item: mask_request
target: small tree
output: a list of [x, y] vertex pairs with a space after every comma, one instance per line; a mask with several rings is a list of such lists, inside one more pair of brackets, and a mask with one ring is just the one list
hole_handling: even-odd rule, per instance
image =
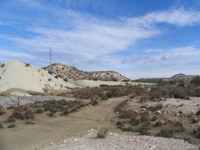
[[200, 76], [198, 75], [194, 77], [193, 78], [191, 81], [192, 84], [199, 86], [200, 84]]

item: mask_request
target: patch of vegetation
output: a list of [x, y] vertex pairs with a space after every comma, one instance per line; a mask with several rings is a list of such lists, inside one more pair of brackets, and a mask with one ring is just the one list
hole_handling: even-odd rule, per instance
[[173, 130], [175, 133], [184, 132], [186, 130], [181, 122], [175, 122]]
[[174, 130], [170, 130], [166, 128], [162, 128], [158, 134], [156, 135], [160, 137], [165, 137], [169, 138], [174, 136], [173, 131]]
[[27, 125], [33, 125], [35, 123], [27, 121], [24, 123]]
[[9, 117], [13, 119], [13, 118], [17, 119], [21, 119], [21, 120], [25, 119], [25, 115], [20, 112], [13, 112], [11, 116]]
[[197, 111], [196, 115], [200, 115], [200, 111]]
[[105, 138], [108, 132], [108, 129], [106, 128], [100, 128], [97, 132], [97, 138]]
[[35, 112], [35, 113], [40, 114], [44, 112], [43, 109], [37, 109]]
[[140, 119], [136, 119], [132, 118], [130, 121], [130, 123], [134, 126], [138, 126], [141, 122], [141, 120]]
[[193, 77], [193, 80], [192, 78], [191, 83], [197, 86], [200, 86], [200, 76], [196, 75], [198, 76]]
[[120, 121], [119, 120], [116, 124], [118, 128], [120, 128], [124, 127], [124, 124]]
[[0, 116], [5, 114], [6, 112], [2, 109], [4, 108], [0, 106]]
[[102, 95], [101, 98], [103, 100], [108, 100], [108, 96], [106, 95]]
[[64, 112], [60, 115], [64, 115], [67, 116], [70, 112], [67, 110], [63, 111]]
[[25, 112], [25, 119], [34, 119], [35, 117], [34, 116], [34, 112], [29, 110]]
[[194, 129], [193, 132], [194, 136], [199, 139], [200, 139], [200, 128], [199, 126], [197, 130]]
[[156, 106], [152, 106], [148, 107], [148, 110], [154, 112], [158, 110], [160, 110], [164, 107], [163, 106], [162, 104], [157, 104]]
[[1, 67], [2, 69], [5, 65], [3, 62], [1, 65]]
[[131, 127], [123, 127], [119, 129], [123, 130], [121, 131], [128, 132], [135, 132], [135, 130]]
[[151, 133], [149, 131], [142, 129], [139, 130], [140, 135], [151, 135]]
[[5, 114], [5, 112], [4, 111], [0, 111], [0, 116]]
[[11, 124], [7, 127], [10, 128], [15, 128], [17, 126], [14, 124], [15, 123]]
[[132, 119], [136, 119], [136, 118], [138, 114], [135, 110], [129, 109], [128, 110], [124, 110], [120, 112], [120, 116], [118, 117], [125, 119], [130, 119], [128, 118]]
[[189, 138], [184, 137], [183, 140], [191, 144], [196, 144], [196, 142]]
[[5, 123], [10, 123], [13, 122], [11, 123], [15, 122], [15, 119], [11, 118], [8, 118], [6, 122], [5, 120]]
[[31, 65], [27, 63], [27, 64], [24, 65], [27, 67], [29, 67]]
[[155, 116], [151, 119], [151, 121], [155, 121], [159, 118]]
[[1, 129], [5, 128], [2, 126], [4, 125], [0, 123], [0, 129]]
[[157, 123], [156, 121], [155, 127], [159, 127], [163, 125], [162, 122], [158, 121]]

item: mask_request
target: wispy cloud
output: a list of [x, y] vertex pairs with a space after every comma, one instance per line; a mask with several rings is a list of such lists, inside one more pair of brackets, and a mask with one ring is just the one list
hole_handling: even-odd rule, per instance
[[[144, 16], [132, 18], [123, 18], [118, 21], [112, 21], [100, 20], [96, 18], [88, 16], [84, 16], [79, 14], [73, 13], [74, 20], [70, 20], [74, 26], [67, 30], [61, 29], [38, 28], [35, 27], [29, 28], [26, 30], [33, 33], [37, 33], [37, 36], [32, 36], [31, 38], [13, 37], [11, 34], [6, 37], [17, 45], [27, 50], [32, 51], [45, 51], [49, 49], [50, 45], [54, 48], [56, 52], [59, 52], [84, 55], [90, 58], [92, 57], [106, 55], [125, 50], [136, 43], [139, 39], [151, 38], [160, 34], [163, 32], [155, 26], [159, 23], [168, 23], [173, 25], [182, 26], [200, 24], [200, 12], [197, 11], [186, 10], [182, 8], [181, 9], [167, 10], [169, 11], [153, 12], [148, 14]], [[30, 4], [25, 0], [19, 0], [31, 6], [38, 7], [40, 5], [33, 0], [34, 4]], [[57, 15], [62, 15], [59, 17], [65, 16], [61, 13], [65, 10], [59, 11], [61, 10], [55, 11], [54, 9], [53, 13], [57, 12]], [[55, 19], [55, 23], [59, 22]], [[166, 55], [162, 57], [165, 59]]]
[[[110, 54], [119, 51], [127, 49], [131, 45], [133, 44], [139, 39], [149, 38], [159, 33], [159, 31], [155, 30], [147, 31], [149, 30], [142, 30], [139, 28], [134, 28], [120, 27], [117, 25], [113, 26], [109, 26], [92, 24], [88, 24], [86, 28], [83, 28], [80, 23], [72, 30], [67, 31], [61, 30], [39, 28], [27, 29], [30, 31], [40, 35], [29, 39], [25, 38], [8, 36], [6, 38], [14, 42], [21, 47], [31, 51], [45, 51], [49, 49], [50, 45], [58, 52], [77, 54], [80, 54], [93, 57], [95, 56], [104, 55]], [[82, 23], [85, 24], [86, 22]]]
[[[137, 62], [152, 63], [158, 63], [158, 64], [163, 61], [164, 62], [168, 61], [172, 61], [177, 62], [175, 61], [180, 61], [180, 59], [182, 59], [186, 57], [188, 58], [195, 57], [199, 57], [200, 55], [199, 47], [195, 46], [188, 46], [186, 47], [181, 47], [169, 49], [159, 49], [161, 50], [156, 49], [156, 51], [154, 51], [158, 53], [150, 54], [149, 55], [148, 51], [143, 51], [146, 53], [139, 55], [137, 54], [123, 59], [122, 62], [123, 63]], [[190, 58], [189, 60], [191, 60]]]
[[153, 12], [141, 17], [138, 17], [129, 19], [129, 21], [130, 25], [139, 26], [143, 26], [145, 25], [147, 27], [153, 24], [162, 23], [166, 23], [178, 26], [180, 26], [195, 25], [200, 24], [200, 11], [190, 10], [186, 10], [183, 8], [179, 8], [177, 9], [171, 9], [167, 11], [163, 11]]

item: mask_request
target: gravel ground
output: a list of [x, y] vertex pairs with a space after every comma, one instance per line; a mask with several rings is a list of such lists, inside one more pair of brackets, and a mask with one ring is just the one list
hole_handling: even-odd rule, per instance
[[121, 135], [109, 132], [106, 138], [102, 139], [98, 138], [96, 138], [97, 132], [94, 130], [90, 130], [85, 134], [81, 136], [77, 137], [73, 137], [65, 139], [60, 143], [51, 143], [51, 145], [50, 146], [43, 149], [41, 150], [199, 150], [199, 147], [195, 145], [192, 145], [182, 140], [177, 139], [163, 138], [158, 137], [142, 136], [134, 136], [123, 134], [121, 134]]
[[[51, 100], [71, 100], [71, 101], [75, 100], [74, 98], [70, 98], [57, 96], [47, 96], [35, 95], [33, 96], [24, 98], [20, 98], [20, 105], [24, 105], [29, 103], [33, 103], [39, 101], [41, 102]], [[4, 97], [0, 97], [0, 105], [6, 108], [7, 108], [11, 106], [17, 106], [17, 101], [18, 101], [16, 97], [12, 96], [6, 96]]]

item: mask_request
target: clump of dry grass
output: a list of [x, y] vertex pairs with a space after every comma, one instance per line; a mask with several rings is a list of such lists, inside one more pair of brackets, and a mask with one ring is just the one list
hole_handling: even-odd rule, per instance
[[106, 128], [99, 128], [97, 132], [97, 138], [105, 138], [108, 132], [108, 129]]

